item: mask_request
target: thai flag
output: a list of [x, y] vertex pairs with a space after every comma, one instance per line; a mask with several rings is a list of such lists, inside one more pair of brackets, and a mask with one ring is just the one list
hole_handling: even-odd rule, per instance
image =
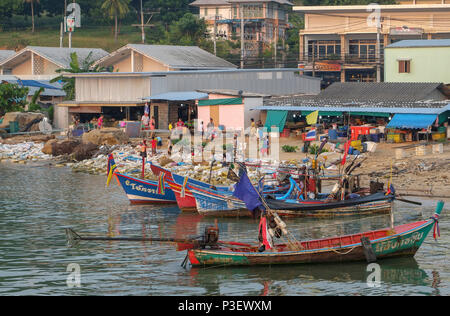
[[316, 139], [316, 130], [313, 130], [309, 131], [306, 135], [305, 140], [308, 141], [315, 141]]

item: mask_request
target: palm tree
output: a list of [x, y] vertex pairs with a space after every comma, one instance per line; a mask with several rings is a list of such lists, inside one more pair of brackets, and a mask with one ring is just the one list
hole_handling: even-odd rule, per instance
[[62, 74], [55, 78], [50, 81], [51, 83], [59, 81], [63, 83], [63, 89], [66, 93], [66, 100], [73, 100], [75, 97], [75, 78], [71, 77], [65, 77], [63, 73], [76, 73], [99, 72], [104, 72], [112, 70], [107, 68], [98, 66], [99, 65], [93, 66], [95, 62], [92, 58], [92, 52], [90, 52], [86, 58], [80, 62], [79, 61], [76, 52], [72, 52], [70, 55], [71, 61], [68, 68], [58, 69], [55, 71]]
[[104, 1], [101, 7], [109, 17], [114, 17], [115, 25], [115, 39], [117, 42], [118, 36], [118, 18], [120, 18], [126, 15], [129, 11], [129, 6], [130, 0], [104, 0]]
[[35, 30], [34, 15], [34, 4], [35, 2], [38, 3], [41, 1], [39, 0], [24, 0], [25, 3], [30, 3], [31, 7], [32, 23], [32, 32], [33, 34]]

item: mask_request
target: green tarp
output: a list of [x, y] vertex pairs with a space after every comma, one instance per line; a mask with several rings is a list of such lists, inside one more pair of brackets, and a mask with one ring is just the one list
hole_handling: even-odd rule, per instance
[[439, 121], [438, 119], [439, 124], [441, 124], [445, 122], [447, 122], [447, 121], [450, 116], [450, 111], [446, 111], [438, 115]]
[[280, 134], [283, 131], [285, 124], [287, 116], [288, 111], [276, 110], [268, 110], [266, 119], [265, 126], [266, 127], [268, 132], [270, 132], [272, 126], [277, 126], [279, 130]]
[[[343, 112], [337, 111], [320, 111], [319, 109], [319, 115], [324, 116], [342, 116]], [[315, 111], [301, 111], [302, 115], [306, 115], [305, 116]]]
[[372, 112], [350, 112], [350, 115], [357, 115], [366, 116], [383, 117], [390, 117], [390, 113]]
[[227, 98], [225, 99], [217, 99], [203, 100], [199, 100], [198, 102], [198, 106], [218, 105], [234, 105], [241, 104], [243, 103], [242, 98]]

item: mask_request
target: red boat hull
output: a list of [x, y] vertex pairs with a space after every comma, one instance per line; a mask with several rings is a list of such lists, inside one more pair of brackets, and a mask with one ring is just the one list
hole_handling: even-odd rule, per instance
[[152, 172], [157, 176], [162, 172], [166, 173], [165, 181], [170, 187], [174, 193], [176, 200], [177, 204], [181, 211], [186, 212], [197, 212], [196, 200], [188, 188], [185, 188], [185, 195], [183, 198], [181, 195], [181, 186], [174, 182], [171, 172], [166, 169], [160, 167], [152, 164], [151, 167]]

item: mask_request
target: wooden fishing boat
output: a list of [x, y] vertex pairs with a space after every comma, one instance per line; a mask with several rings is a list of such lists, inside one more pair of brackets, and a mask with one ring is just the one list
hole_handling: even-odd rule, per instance
[[163, 190], [158, 181], [142, 179], [136, 178], [128, 175], [122, 174], [116, 171], [114, 173], [119, 183], [125, 192], [131, 204], [175, 204], [176, 200], [175, 195], [170, 186], [163, 182]]
[[[164, 180], [171, 188], [175, 195], [178, 206], [183, 212], [196, 212], [198, 209], [197, 203], [194, 195], [190, 189], [193, 186], [206, 190], [211, 190], [217, 192], [222, 196], [231, 196], [232, 193], [227, 186], [214, 186], [205, 182], [186, 177], [173, 173], [169, 170], [151, 163], [151, 169], [155, 175], [159, 176], [161, 172], [165, 174]], [[265, 193], [270, 194], [281, 192], [287, 189], [287, 186], [281, 187], [265, 186], [264, 191]]]
[[[169, 170], [151, 163], [151, 169], [154, 174], [159, 176], [161, 172], [165, 174], [164, 180], [173, 192], [175, 196], [177, 204], [181, 211], [186, 212], [197, 212], [197, 207], [195, 198], [186, 184], [183, 189], [183, 185], [185, 178], [174, 173]], [[194, 183], [199, 186], [207, 188], [211, 187], [211, 185], [206, 183], [189, 178], [187, 178], [188, 183]], [[228, 187], [219, 187], [220, 191], [224, 192], [228, 190]], [[177, 178], [178, 182], [175, 180]]]
[[[362, 197], [340, 201], [310, 200], [291, 202], [281, 201], [283, 200], [265, 199], [271, 209], [281, 216], [298, 217], [332, 217], [377, 214], [390, 212], [392, 207], [393, 195], [387, 195], [381, 192]], [[228, 217], [226, 216], [241, 217], [248, 217], [253, 215], [246, 207], [244, 202], [230, 195], [226, 196], [215, 190], [210, 188], [202, 188], [192, 184], [188, 187], [196, 199], [197, 211], [201, 214], [207, 216]]]
[[219, 241], [212, 247], [200, 249], [186, 245], [181, 245], [180, 249], [188, 249], [187, 258], [194, 267], [211, 265], [220, 266], [244, 266], [282, 264], [329, 263], [360, 261], [372, 261], [386, 258], [399, 257], [413, 257], [418, 250], [434, 225], [435, 233], [438, 228], [437, 223], [444, 203], [439, 201], [435, 213], [430, 219], [388, 228], [356, 234], [301, 242], [296, 242], [297, 249], [289, 249], [292, 245], [281, 244], [274, 246], [273, 251], [258, 252], [259, 245]]

